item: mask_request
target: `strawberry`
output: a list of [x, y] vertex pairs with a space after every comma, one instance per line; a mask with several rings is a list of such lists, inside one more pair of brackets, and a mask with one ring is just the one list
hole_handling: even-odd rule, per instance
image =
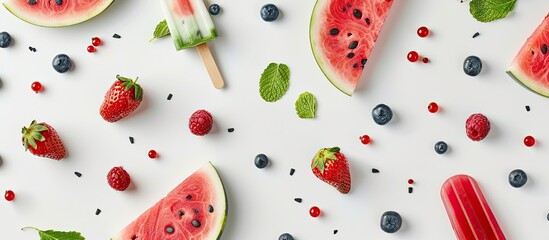
[[66, 151], [62, 142], [55, 129], [46, 123], [37, 123], [36, 120], [33, 120], [29, 127], [22, 127], [22, 133], [23, 135], [22, 140], [25, 150], [29, 150], [32, 154], [37, 156], [59, 160], [66, 157]]
[[318, 178], [334, 187], [339, 191], [344, 194], [348, 193], [351, 188], [351, 179], [348, 161], [345, 156], [341, 153], [339, 147], [334, 147], [330, 148], [324, 148], [319, 150], [314, 158], [313, 158], [311, 166], [314, 175]]
[[140, 85], [136, 83], [138, 78], [134, 80], [117, 75], [117, 79], [106, 93], [105, 98], [100, 108], [100, 115], [108, 122], [115, 122], [131, 114], [141, 103], [143, 94], [143, 90]]

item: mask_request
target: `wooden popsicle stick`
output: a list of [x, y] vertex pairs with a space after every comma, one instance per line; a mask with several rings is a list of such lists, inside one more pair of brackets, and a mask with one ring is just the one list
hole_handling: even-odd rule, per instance
[[224, 86], [224, 81], [213, 57], [207, 43], [204, 43], [197, 46], [198, 51], [201, 58], [205, 66], [213, 84], [215, 88], [220, 89]]

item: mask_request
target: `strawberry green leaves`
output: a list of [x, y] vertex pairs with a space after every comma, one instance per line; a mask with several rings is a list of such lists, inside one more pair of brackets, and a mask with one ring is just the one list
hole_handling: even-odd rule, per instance
[[301, 118], [315, 118], [316, 110], [316, 99], [314, 95], [312, 93], [308, 92], [303, 92], [305, 93], [300, 94], [295, 104], [296, 111], [297, 115]]
[[137, 85], [138, 77], [135, 80], [117, 75], [116, 78], [124, 83], [121, 84], [121, 86], [125, 87], [125, 91], [127, 91], [131, 90], [132, 86], [134, 89], [134, 99], [137, 100], [141, 100], [142, 98], [143, 89], [142, 88], [138, 83]]
[[261, 76], [259, 84], [259, 88], [260, 94], [263, 99], [268, 102], [273, 102], [277, 101], [284, 96], [287, 91], [289, 87], [290, 70], [287, 65], [283, 64], [270, 63]]
[[78, 232], [72, 231], [64, 232], [66, 231], [46, 230], [41, 230], [37, 228], [33, 227], [25, 227], [20, 230], [32, 229], [36, 230], [40, 236], [40, 240], [85, 240], [85, 238]]
[[470, 8], [470, 12], [474, 18], [481, 22], [490, 22], [499, 19], [505, 18], [509, 13], [513, 11], [516, 1], [517, 0], [472, 0], [469, 4]]
[[323, 148], [318, 151], [313, 160], [311, 167], [311, 169], [317, 168], [321, 172], [319, 173], [324, 173], [325, 165], [326, 161], [330, 159], [335, 161], [338, 158], [334, 155], [339, 152], [340, 152], [340, 148], [338, 147], [334, 147], [330, 148]]
[[153, 34], [153, 38], [148, 42], [151, 42], [156, 39], [171, 35], [170, 34], [170, 33], [166, 20], [162, 20], [164, 21], [159, 22], [156, 27]]
[[40, 133], [49, 129], [48, 128], [40, 124], [38, 124], [36, 120], [33, 120], [29, 126], [27, 129], [27, 127], [23, 127], [22, 129], [23, 139], [25, 150], [28, 150], [29, 146], [29, 145], [34, 149], [38, 148], [37, 147], [36, 141], [41, 141], [41, 142], [45, 141], [45, 137]]

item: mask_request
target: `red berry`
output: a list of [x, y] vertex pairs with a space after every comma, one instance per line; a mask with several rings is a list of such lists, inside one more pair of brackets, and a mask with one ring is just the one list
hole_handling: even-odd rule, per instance
[[311, 216], [311, 217], [316, 218], [319, 216], [320, 216], [321, 212], [319, 208], [316, 206], [314, 206], [310, 208], [309, 212]]
[[490, 123], [486, 116], [482, 115], [484, 114], [476, 113], [478, 114], [472, 114], [466, 121], [466, 133], [469, 138], [474, 141], [479, 141], [485, 138], [488, 134], [490, 130]]
[[439, 107], [437, 103], [433, 102], [431, 102], [428, 106], [428, 111], [432, 113], [436, 113], [439, 109]]
[[408, 184], [414, 184], [414, 180], [412, 179], [408, 179]]
[[534, 146], [536, 141], [534, 137], [530, 136], [526, 136], [524, 139], [524, 143], [527, 147], [531, 147]]
[[208, 111], [204, 110], [198, 110], [192, 114], [189, 120], [189, 128], [191, 132], [195, 135], [201, 136], [205, 135], [209, 133], [213, 125], [213, 120], [212, 116]]
[[90, 44], [87, 48], [87, 51], [90, 53], [92, 53], [96, 51], [95, 47], [91, 45]]
[[360, 137], [360, 141], [364, 144], [365, 144], [365, 145], [370, 143], [371, 142], [371, 138], [367, 135], [364, 135]]
[[13, 201], [15, 197], [15, 193], [11, 190], [7, 190], [6, 189], [5, 194], [4, 196], [7, 201]]
[[124, 191], [130, 184], [131, 179], [130, 178], [129, 174], [121, 167], [113, 167], [108, 173], [107, 177], [108, 183], [112, 188], [118, 191]]
[[31, 84], [31, 89], [35, 92], [37, 93], [42, 91], [43, 89], [42, 84], [40, 82], [36, 81]]
[[96, 37], [93, 37], [92, 40], [92, 44], [93, 46], [97, 46], [101, 45], [102, 42], [100, 38]]
[[429, 32], [428, 28], [424, 26], [423, 26], [419, 28], [418, 27], [417, 32], [418, 36], [423, 38], [427, 36], [428, 36]]
[[152, 159], [157, 158], [158, 155], [156, 151], [155, 150], [151, 150], [148, 152], [148, 156]]
[[407, 59], [411, 62], [417, 62], [419, 58], [419, 54], [415, 51], [410, 51], [407, 56]]
[[422, 58], [422, 62], [424, 63], [428, 63], [429, 61], [430, 60], [426, 57], [424, 58]]

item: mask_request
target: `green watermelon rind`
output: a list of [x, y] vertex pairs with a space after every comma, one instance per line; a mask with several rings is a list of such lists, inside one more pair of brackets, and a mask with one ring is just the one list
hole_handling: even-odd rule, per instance
[[31, 20], [21, 16], [23, 14], [14, 6], [13, 6], [8, 2], [4, 2], [3, 5], [8, 11], [18, 18], [30, 24], [43, 27], [56, 28], [71, 26], [79, 24], [89, 20], [95, 17], [105, 11], [115, 0], [111, 0], [105, 2], [104, 6], [97, 8], [97, 10], [92, 12], [89, 14], [79, 19], [63, 20], [65, 21], [58, 24], [44, 24], [39, 22], [39, 20]]
[[341, 81], [337, 81], [338, 78], [335, 73], [334, 73], [328, 69], [330, 65], [322, 60], [325, 60], [317, 55], [322, 53], [319, 51], [317, 52], [315, 47], [318, 43], [316, 41], [314, 34], [317, 30], [314, 24], [317, 16], [315, 13], [318, 8], [319, 12], [322, 6], [318, 5], [323, 3], [320, 2], [327, 2], [325, 1], [320, 1], [320, 0], [316, 2], [311, 15], [309, 33], [310, 44], [312, 49], [313, 55], [317, 64], [320, 68], [323, 73], [326, 77], [332, 84], [334, 86], [342, 92], [351, 97], [354, 91], [354, 87], [347, 84]]
[[537, 82], [534, 80], [526, 76], [520, 69], [518, 65], [519, 64], [513, 63], [508, 69], [506, 72], [510, 77], [522, 86], [531, 91], [545, 97], [549, 98], [549, 89], [543, 87], [536, 84]]

